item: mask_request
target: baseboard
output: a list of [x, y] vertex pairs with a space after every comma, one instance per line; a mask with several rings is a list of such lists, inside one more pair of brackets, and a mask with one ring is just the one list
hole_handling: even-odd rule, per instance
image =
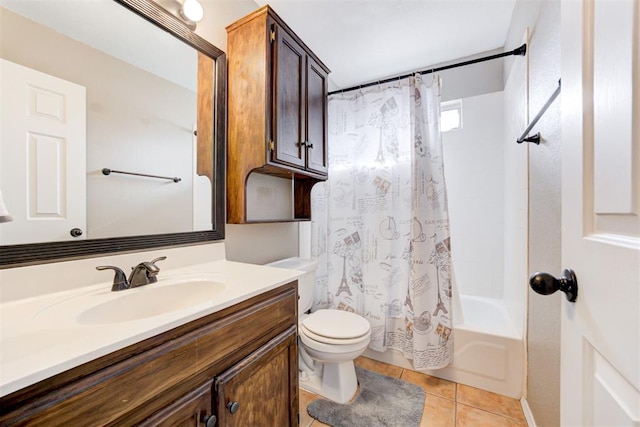
[[537, 427], [536, 423], [530, 408], [526, 399], [524, 397], [520, 400], [523, 411], [528, 427]]

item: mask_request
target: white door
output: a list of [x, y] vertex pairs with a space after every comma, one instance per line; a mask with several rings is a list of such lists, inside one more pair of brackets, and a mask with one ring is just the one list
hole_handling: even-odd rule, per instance
[[[6, 206], [13, 218], [13, 222], [5, 223], [0, 228], [0, 244], [5, 245], [78, 239], [86, 237], [86, 148], [86, 99], [84, 87], [5, 60], [0, 58], [0, 90], [1, 96], [0, 185]], [[81, 230], [82, 235], [72, 236], [72, 229]]]
[[636, 0], [575, 0], [562, 2], [562, 264], [576, 272], [579, 286], [576, 304], [563, 301], [562, 314], [561, 398], [561, 420], [563, 426], [640, 426], [640, 83], [640, 2]]

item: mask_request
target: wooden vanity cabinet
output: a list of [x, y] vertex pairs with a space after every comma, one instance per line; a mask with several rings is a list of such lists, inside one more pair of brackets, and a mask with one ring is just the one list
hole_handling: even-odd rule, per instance
[[[211, 427], [216, 425], [216, 415], [212, 410], [212, 381], [207, 381], [206, 383], [186, 395], [167, 407], [162, 409], [147, 419], [140, 423], [141, 426], [164, 426], [197, 427], [204, 426]], [[211, 425], [206, 424], [213, 417]]]
[[215, 379], [214, 388], [216, 395], [216, 405], [219, 425], [244, 427], [249, 426], [262, 426], [267, 427], [293, 425], [298, 424], [298, 409], [292, 406], [294, 399], [291, 397], [297, 394], [297, 371], [294, 379], [289, 368], [290, 360], [297, 359], [296, 336], [292, 333], [284, 333]]
[[268, 5], [227, 27], [228, 65], [228, 150], [227, 181], [227, 218], [229, 223], [246, 223], [246, 199], [245, 188], [247, 177], [253, 172], [273, 175], [294, 180], [294, 219], [310, 219], [309, 192], [314, 184], [327, 178], [327, 107], [328, 69]]
[[[297, 350], [297, 302], [296, 281], [245, 301], [87, 363], [0, 398], [0, 426], [25, 425], [70, 426], [74, 425], [147, 426], [218, 426], [247, 425], [257, 426], [298, 425]], [[234, 413], [230, 412], [229, 402], [237, 402]]]

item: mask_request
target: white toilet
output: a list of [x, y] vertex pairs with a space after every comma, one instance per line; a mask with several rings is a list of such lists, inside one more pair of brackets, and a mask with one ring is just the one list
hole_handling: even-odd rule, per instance
[[339, 403], [345, 403], [352, 399], [357, 389], [357, 381], [353, 360], [362, 354], [369, 344], [371, 333], [369, 322], [359, 315], [341, 310], [324, 309], [308, 314], [313, 302], [315, 279], [316, 261], [296, 257], [274, 262], [268, 266], [304, 271], [307, 273], [298, 279], [298, 319], [300, 386], [304, 389]]

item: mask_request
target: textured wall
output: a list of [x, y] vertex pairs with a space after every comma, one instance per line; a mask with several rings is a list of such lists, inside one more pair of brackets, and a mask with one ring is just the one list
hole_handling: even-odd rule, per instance
[[[560, 177], [560, 112], [558, 99], [545, 114], [534, 131], [539, 131], [543, 138], [540, 146], [530, 146], [529, 162], [529, 272], [544, 271], [557, 275], [561, 272], [560, 255], [560, 200], [561, 196]], [[537, 425], [548, 427], [559, 425], [560, 371], [560, 305], [562, 296], [557, 294], [544, 297], [529, 291], [528, 300], [528, 372], [526, 398]], [[521, 1], [517, 3], [512, 20], [508, 41], [518, 37], [527, 25], [531, 30], [529, 49], [529, 102], [530, 118], [534, 117], [554, 90], [560, 77], [560, 2], [556, 0], [538, 1]]]

